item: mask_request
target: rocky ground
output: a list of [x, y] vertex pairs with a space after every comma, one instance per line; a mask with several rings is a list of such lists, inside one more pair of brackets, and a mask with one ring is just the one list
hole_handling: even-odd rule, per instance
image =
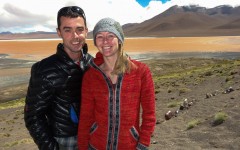
[[[190, 59], [158, 60], [153, 60], [147, 62], [152, 69], [155, 81], [156, 99], [157, 122], [150, 149], [155, 150], [171, 149], [172, 150], [185, 150], [216, 149], [227, 150], [232, 149], [236, 150], [240, 149], [240, 98], [240, 61], [215, 60], [213, 59]], [[186, 107], [179, 111], [179, 113], [175, 113], [186, 99], [190, 107]], [[174, 116], [168, 120], [165, 119], [165, 115], [168, 111], [175, 112]], [[215, 121], [215, 116], [223, 113], [224, 118], [222, 122]]]
[[[152, 70], [155, 83], [156, 103], [156, 109], [157, 121], [155, 131], [152, 137], [151, 142], [150, 150], [200, 150], [204, 149], [211, 150], [216, 149], [227, 150], [231, 149], [236, 150], [240, 149], [240, 83], [240, 60], [222, 60], [208, 59], [187, 58], [183, 59], [173, 59], [149, 60], [144, 62], [148, 64]], [[18, 100], [0, 104], [0, 149], [22, 150], [29, 149], [33, 150], [37, 149], [26, 129], [23, 120], [23, 110], [24, 98]], [[8, 88], [1, 94], [8, 93], [7, 99], [14, 99], [18, 96], [21, 97], [26, 93], [27, 83]], [[165, 114], [170, 110], [174, 116], [168, 115], [169, 119], [165, 120]], [[216, 115], [222, 115], [222, 120], [217, 121]], [[188, 105], [183, 106], [184, 99]]]

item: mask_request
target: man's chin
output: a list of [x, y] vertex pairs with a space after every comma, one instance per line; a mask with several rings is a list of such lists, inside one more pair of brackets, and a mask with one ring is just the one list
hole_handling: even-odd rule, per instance
[[74, 53], [80, 53], [81, 51], [81, 49], [77, 49], [79, 50], [70, 50]]
[[80, 45], [72, 47], [71, 51], [74, 52], [78, 53], [81, 52], [82, 46], [83, 45], [78, 46]]

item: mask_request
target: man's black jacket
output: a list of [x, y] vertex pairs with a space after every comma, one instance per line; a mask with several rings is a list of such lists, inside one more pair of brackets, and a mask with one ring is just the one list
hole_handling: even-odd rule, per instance
[[32, 67], [30, 80], [26, 98], [26, 102], [25, 106], [24, 115], [25, 124], [35, 142], [41, 150], [45, 150], [52, 149], [50, 150], [58, 149], [58, 145], [54, 138], [55, 137], [68, 137], [77, 135], [78, 124], [73, 121], [70, 114], [72, 107], [76, 112], [78, 118], [79, 115], [81, 92], [81, 88], [82, 78], [84, 73], [88, 67], [87, 67], [92, 58], [92, 56], [87, 53], [87, 43], [83, 48], [84, 58], [82, 59], [82, 63], [85, 69], [82, 69], [75, 63], [69, 57], [63, 49], [63, 45], [59, 44], [57, 48], [57, 53], [36, 63]]

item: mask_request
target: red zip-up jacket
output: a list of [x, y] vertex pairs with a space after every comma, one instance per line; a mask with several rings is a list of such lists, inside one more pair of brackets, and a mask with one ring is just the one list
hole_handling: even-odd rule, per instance
[[125, 73], [124, 75], [119, 75], [115, 87], [111, 82], [111, 81], [99, 68], [100, 64], [103, 63], [102, 55], [98, 53], [91, 65], [90, 69], [84, 75], [82, 87], [82, 99], [78, 132], [78, 146], [80, 150], [95, 149], [100, 150], [104, 150], [108, 149], [113, 150], [127, 150], [146, 149], [150, 144], [150, 139], [154, 129], [156, 120], [155, 115], [155, 103], [154, 84], [150, 70], [147, 65], [137, 61], [131, 60], [137, 67], [129, 73]]

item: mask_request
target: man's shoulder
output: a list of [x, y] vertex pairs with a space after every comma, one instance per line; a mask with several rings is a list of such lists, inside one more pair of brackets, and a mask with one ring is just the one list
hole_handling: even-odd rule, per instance
[[46, 68], [52, 67], [55, 63], [53, 63], [57, 61], [57, 57], [56, 54], [54, 54], [50, 56], [43, 59], [39, 61], [34, 64], [33, 65], [32, 67], [35, 71], [36, 69], [39, 70]]
[[58, 55], [54, 54], [50, 56], [45, 58], [38, 62], [42, 63], [46, 63], [53, 62], [57, 60], [57, 56]]

